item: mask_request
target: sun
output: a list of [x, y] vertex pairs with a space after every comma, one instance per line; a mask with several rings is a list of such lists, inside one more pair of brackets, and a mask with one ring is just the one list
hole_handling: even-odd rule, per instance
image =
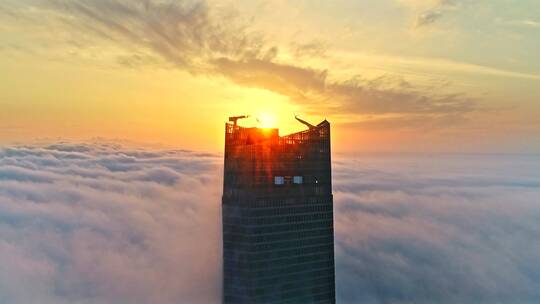
[[265, 112], [258, 114], [256, 117], [259, 123], [261, 128], [271, 128], [275, 127], [276, 121], [276, 116], [272, 113], [266, 112]]

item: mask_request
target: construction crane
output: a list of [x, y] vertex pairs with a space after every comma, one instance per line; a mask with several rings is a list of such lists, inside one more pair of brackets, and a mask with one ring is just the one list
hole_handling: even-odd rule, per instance
[[295, 114], [295, 119], [301, 123], [307, 126], [310, 130], [315, 128], [315, 126], [306, 121], [301, 119], [296, 115]]
[[248, 118], [250, 116], [248, 115], [243, 115], [241, 116], [237, 116], [229, 117], [229, 122], [233, 122], [233, 125], [236, 126], [237, 126], [237, 121], [240, 119]]

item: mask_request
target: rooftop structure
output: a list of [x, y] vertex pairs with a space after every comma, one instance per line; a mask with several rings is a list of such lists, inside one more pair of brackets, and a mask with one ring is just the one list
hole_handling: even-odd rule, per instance
[[222, 205], [223, 229], [223, 255], [224, 261], [223, 302], [228, 303], [335, 303], [333, 212], [333, 201], [331, 183], [330, 125], [326, 120], [315, 126], [296, 118], [307, 126], [308, 130], [280, 137], [278, 129], [240, 127], [236, 121], [243, 117], [232, 117], [225, 127], [224, 183]]

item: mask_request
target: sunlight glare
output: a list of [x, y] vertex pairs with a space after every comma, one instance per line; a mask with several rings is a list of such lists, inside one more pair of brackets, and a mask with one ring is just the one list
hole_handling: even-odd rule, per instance
[[272, 113], [264, 112], [257, 115], [257, 118], [261, 128], [272, 128], [276, 127], [276, 116]]

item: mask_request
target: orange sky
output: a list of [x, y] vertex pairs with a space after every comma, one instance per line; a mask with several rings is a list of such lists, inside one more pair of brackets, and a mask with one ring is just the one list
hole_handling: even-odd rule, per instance
[[[465, 1], [409, 0], [309, 2], [266, 1], [194, 1], [172, 4], [162, 1], [135, 2], [118, 0], [45, 2], [34, 0], [8, 0], [0, 4], [0, 143], [25, 142], [46, 138], [82, 140], [95, 137], [126, 139], [139, 142], [155, 142], [189, 149], [221, 151], [223, 143], [223, 124], [230, 115], [272, 116], [283, 134], [300, 130], [303, 126], [294, 121], [294, 113], [316, 124], [326, 117], [333, 125], [333, 151], [346, 152], [382, 151], [399, 152], [539, 152], [540, 110], [540, 62], [536, 51], [540, 45], [540, 5], [535, 1], [523, 1], [512, 6], [501, 0], [479, 3]], [[244, 124], [258, 125], [252, 118]]]

